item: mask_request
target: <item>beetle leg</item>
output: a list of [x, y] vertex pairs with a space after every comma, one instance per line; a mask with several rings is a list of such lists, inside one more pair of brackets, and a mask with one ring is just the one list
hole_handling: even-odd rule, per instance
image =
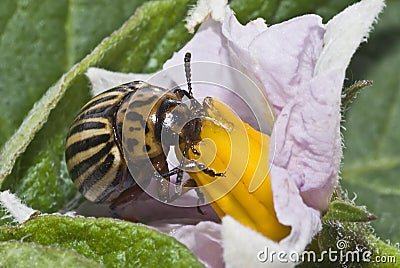
[[216, 173], [216, 171], [212, 169], [207, 168], [203, 165], [205, 164], [198, 164], [197, 167], [203, 172], [208, 175], [212, 177], [225, 177], [225, 173], [227, 172]]
[[189, 92], [178, 87], [172, 91], [174, 92], [172, 93], [179, 94], [179, 95], [182, 99], [183, 96], [185, 96], [190, 99], [193, 99], [193, 97]]
[[165, 173], [161, 174], [161, 177], [164, 178], [165, 178], [178, 174], [179, 170], [179, 168], [177, 167], [174, 168]]
[[202, 109], [202, 105], [194, 98], [192, 93], [182, 89], [178, 88], [174, 89], [173, 92], [174, 93], [180, 96], [180, 98], [183, 98], [185, 95], [190, 101], [190, 106], [192, 111], [195, 111], [195, 114], [203, 114], [201, 113]]
[[182, 190], [182, 181], [185, 168], [185, 161], [188, 149], [189, 149], [188, 143], [185, 143], [185, 148], [184, 148], [181, 160], [179, 166], [174, 168], [171, 170], [161, 175], [163, 178], [168, 177], [172, 175], [177, 175], [175, 185], [176, 183], [176, 187], [175, 192], [179, 194], [181, 194]]
[[188, 142], [186, 142], [185, 145], [184, 149], [182, 153], [182, 156], [179, 167], [179, 170], [177, 174], [176, 183], [176, 190], [175, 188], [176, 193], [181, 193], [182, 191], [182, 185], [183, 173], [185, 162], [186, 157], [189, 147]]
[[193, 154], [197, 156], [200, 156], [200, 152], [193, 146], [195, 145], [191, 145], [190, 148]]
[[206, 167], [205, 165], [194, 160], [189, 160], [191, 161], [187, 161], [187, 163], [181, 167], [176, 167], [168, 172], [164, 174], [160, 175], [165, 178], [166, 177], [179, 174], [180, 170], [183, 174], [183, 170], [185, 170], [189, 172], [201, 171], [208, 175], [212, 177], [224, 177], [226, 174], [226, 172], [222, 172], [218, 173], [214, 170]]
[[197, 205], [197, 209], [200, 214], [204, 215], [206, 214], [205, 212], [201, 210], [200, 203], [203, 204], [205, 203], [205, 199], [203, 194], [200, 190], [200, 189], [196, 187], [195, 190], [198, 197]]
[[225, 177], [225, 172], [218, 173], [214, 170], [206, 167], [205, 165], [194, 160], [192, 160], [193, 162], [191, 163], [193, 167], [195, 165], [196, 167], [204, 173], [212, 177]]

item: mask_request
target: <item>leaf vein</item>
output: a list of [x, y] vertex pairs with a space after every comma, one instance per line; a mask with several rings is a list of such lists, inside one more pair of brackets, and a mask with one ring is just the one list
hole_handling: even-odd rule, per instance
[[360, 163], [355, 163], [350, 165], [346, 165], [342, 170], [342, 176], [345, 177], [346, 175], [353, 174], [363, 174], [371, 172], [400, 167], [400, 157], [394, 157], [396, 158], [386, 159], [372, 160]]

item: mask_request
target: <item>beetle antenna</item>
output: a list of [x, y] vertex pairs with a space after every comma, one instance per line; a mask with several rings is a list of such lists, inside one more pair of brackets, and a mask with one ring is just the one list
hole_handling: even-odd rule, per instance
[[190, 65], [191, 58], [191, 54], [192, 53], [188, 52], [185, 54], [184, 61], [184, 65], [186, 77], [189, 94], [190, 97], [193, 97], [192, 93], [191, 78], [191, 63]]

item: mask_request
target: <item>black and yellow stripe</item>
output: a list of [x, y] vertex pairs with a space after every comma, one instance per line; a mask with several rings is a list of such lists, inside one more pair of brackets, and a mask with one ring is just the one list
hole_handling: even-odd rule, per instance
[[[190, 111], [187, 106], [181, 106], [181, 92], [177, 93], [139, 81], [135, 81], [111, 89], [95, 97], [86, 104], [81, 110], [70, 128], [67, 139], [65, 155], [68, 169], [74, 183], [85, 198], [93, 202], [102, 203], [116, 201], [123, 191], [139, 187], [134, 179], [139, 179], [142, 186], [147, 185], [154, 176], [156, 170], [160, 175], [169, 174], [168, 164], [166, 160], [170, 143], [164, 149], [161, 142], [161, 132], [164, 127], [169, 135], [186, 135], [196, 141], [199, 130], [195, 128], [181, 133], [181, 126], [180, 121], [184, 122]], [[167, 191], [164, 186], [160, 191]], [[185, 143], [188, 139], [180, 139]]]
[[[95, 202], [107, 202], [117, 197], [125, 189], [120, 189], [122, 180], [124, 185], [136, 183], [131, 178], [125, 162], [119, 138], [121, 134], [117, 132], [122, 130], [117, 128], [115, 117], [118, 110], [124, 101], [128, 101], [131, 95], [135, 93], [140, 86], [142, 86], [142, 82], [132, 82], [120, 86], [107, 91], [97, 96], [87, 103], [81, 110], [71, 127], [67, 138], [65, 155], [68, 169], [75, 184], [83, 195], [89, 200]], [[126, 181], [131, 179], [131, 183]]]

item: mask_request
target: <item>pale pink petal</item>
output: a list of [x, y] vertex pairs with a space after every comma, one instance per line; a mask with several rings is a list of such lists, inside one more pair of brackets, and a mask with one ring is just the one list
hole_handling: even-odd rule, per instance
[[267, 31], [256, 37], [249, 48], [249, 53], [257, 62], [252, 68], [256, 76], [263, 84], [268, 96], [270, 102], [278, 114], [283, 107], [293, 98], [298, 94], [301, 84], [311, 79], [316, 62], [322, 48], [322, 39], [325, 31], [320, 17], [315, 15], [305, 15], [270, 27]]
[[206, 267], [221, 268], [225, 267], [223, 259], [223, 254], [221, 232], [221, 224], [207, 221], [203, 221], [195, 225], [187, 225], [169, 224], [153, 225], [152, 228], [154, 228], [173, 237], [186, 246], [191, 250]]
[[[272, 151], [274, 158], [270, 159], [272, 168], [277, 167], [283, 168], [294, 178], [298, 188], [307, 204], [319, 210], [327, 210], [330, 196], [337, 182], [341, 153], [340, 130], [340, 106], [342, 81], [338, 72], [331, 72], [314, 78], [300, 88], [302, 93], [287, 104], [281, 112], [274, 126], [271, 143], [275, 145], [275, 151]], [[272, 177], [272, 185], [281, 179], [278, 177]]]

